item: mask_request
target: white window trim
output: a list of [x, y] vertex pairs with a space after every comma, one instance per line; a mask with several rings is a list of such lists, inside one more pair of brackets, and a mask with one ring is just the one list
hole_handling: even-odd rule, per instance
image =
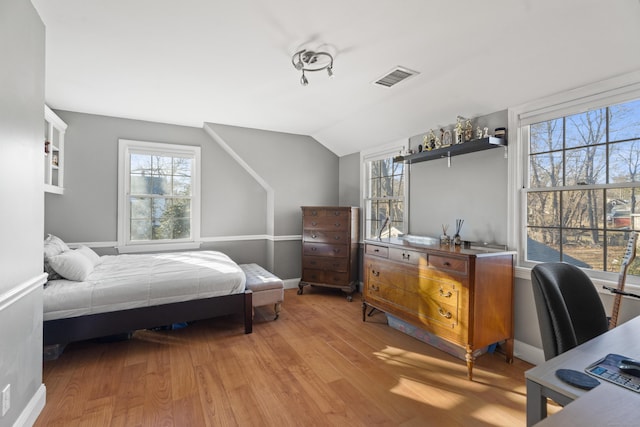
[[[360, 167], [361, 171], [360, 176], [360, 205], [362, 213], [360, 218], [361, 224], [361, 230], [365, 230], [361, 235], [361, 239], [365, 240], [366, 228], [366, 218], [365, 193], [368, 185], [367, 178], [366, 162], [384, 159], [399, 155], [401, 151], [408, 150], [410, 143], [408, 138], [377, 147], [360, 151]], [[403, 198], [404, 206], [403, 226], [405, 235], [409, 233], [409, 208], [410, 204], [409, 195], [410, 171], [410, 166], [405, 164], [404, 173], [404, 177], [405, 181]]]
[[[197, 146], [183, 145], [154, 142], [119, 139], [118, 150], [118, 213], [117, 248], [119, 253], [145, 252], [196, 249], [200, 247], [201, 193], [201, 148]], [[186, 155], [194, 158], [194, 162], [192, 194], [192, 210], [191, 239], [174, 242], [130, 242], [126, 226], [129, 222], [129, 212], [127, 208], [126, 210], [130, 177], [128, 159], [131, 150], [148, 150], [158, 153], [176, 155]]]
[[[510, 140], [508, 154], [508, 247], [518, 250], [517, 267], [519, 271], [518, 277], [529, 278], [530, 270], [535, 263], [524, 261], [524, 244], [526, 237], [525, 215], [526, 211], [526, 201], [522, 191], [526, 184], [524, 180], [527, 172], [526, 139], [525, 131], [521, 126], [555, 118], [571, 115], [606, 106], [629, 101], [640, 98], [640, 71], [637, 71], [557, 94], [515, 107], [508, 109], [508, 120], [510, 132]], [[603, 283], [615, 282], [619, 273], [589, 270], [587, 272], [591, 278]], [[628, 282], [631, 286], [640, 285], [638, 278], [629, 276]]]

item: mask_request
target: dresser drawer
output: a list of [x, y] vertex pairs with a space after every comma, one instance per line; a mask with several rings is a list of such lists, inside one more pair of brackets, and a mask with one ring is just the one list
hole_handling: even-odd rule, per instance
[[443, 256], [433, 255], [429, 255], [428, 259], [430, 266], [438, 269], [454, 271], [462, 273], [467, 275], [467, 261], [464, 259]]
[[305, 230], [303, 234], [303, 241], [308, 242], [327, 243], [346, 244], [350, 241], [348, 233], [344, 231], [335, 231], [313, 230]]
[[349, 274], [346, 272], [339, 272], [323, 270], [311, 269], [303, 269], [302, 276], [302, 281], [306, 282], [315, 283], [320, 283], [325, 284], [342, 286], [349, 285]]
[[403, 249], [397, 248], [389, 248], [389, 259], [413, 265], [420, 265], [427, 266], [427, 255], [426, 253]]
[[351, 209], [344, 209], [320, 208], [316, 208], [308, 207], [303, 209], [303, 217], [323, 217], [344, 218], [349, 219], [351, 215]]
[[348, 272], [349, 262], [348, 258], [331, 257], [309, 256], [304, 256], [302, 260], [302, 268], [326, 270], [334, 270], [340, 272]]
[[369, 281], [365, 289], [365, 299], [371, 302], [378, 301], [388, 306], [401, 308], [403, 312], [417, 319], [422, 319], [423, 327], [430, 326], [428, 329], [445, 332], [447, 336], [452, 336], [456, 337], [461, 331], [459, 316], [459, 305], [457, 299], [451, 299], [443, 300], [439, 298], [434, 299], [429, 296], [416, 292], [411, 292], [393, 285], [375, 281]]
[[350, 247], [346, 245], [335, 245], [319, 243], [303, 243], [303, 256], [317, 256], [340, 257], [347, 257], [349, 254]]
[[348, 218], [339, 218], [341, 217], [334, 218], [329, 216], [313, 217], [315, 216], [309, 217], [304, 216], [303, 221], [303, 228], [306, 230], [315, 230], [338, 231], [348, 231], [350, 223]]
[[365, 254], [370, 255], [376, 256], [384, 258], [388, 258], [389, 251], [388, 247], [384, 246], [370, 244], [366, 244], [365, 247]]

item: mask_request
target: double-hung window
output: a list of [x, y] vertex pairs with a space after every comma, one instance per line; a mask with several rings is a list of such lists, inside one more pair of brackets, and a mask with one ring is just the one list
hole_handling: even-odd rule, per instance
[[407, 184], [407, 169], [404, 163], [392, 161], [394, 154], [390, 152], [380, 154], [365, 156], [363, 160], [364, 173], [363, 192], [365, 238], [369, 239], [394, 237], [406, 233], [408, 209], [406, 197], [408, 191]]
[[161, 249], [182, 249], [198, 247], [200, 214], [200, 147], [127, 140], [119, 140], [119, 165], [118, 242], [120, 251], [152, 250]]
[[[630, 230], [640, 230], [640, 91], [630, 92], [619, 91], [605, 92], [578, 100], [574, 99], [545, 108], [519, 112], [516, 117], [521, 179], [520, 204], [520, 227], [514, 227], [518, 236], [521, 260], [524, 265], [537, 262], [565, 262], [584, 268], [602, 272], [619, 272]], [[636, 275], [635, 267], [628, 272]]]

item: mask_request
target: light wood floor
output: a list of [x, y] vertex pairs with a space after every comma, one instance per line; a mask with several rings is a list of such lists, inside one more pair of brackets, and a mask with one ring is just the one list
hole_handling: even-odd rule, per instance
[[510, 366], [499, 353], [478, 357], [472, 382], [467, 380], [464, 362], [387, 326], [385, 316], [379, 313], [362, 322], [360, 296], [349, 303], [341, 292], [330, 289], [305, 287], [305, 295], [296, 295], [296, 290], [287, 290], [280, 318], [273, 322], [271, 310], [265, 307], [256, 310], [253, 334], [244, 335], [240, 318], [228, 317], [198, 322], [180, 330], [156, 332], [139, 330], [131, 340], [113, 343], [84, 342], [69, 345], [58, 360], [44, 362], [43, 379], [47, 389], [47, 403], [35, 426], [375, 426], [525, 426], [525, 384], [523, 372], [532, 366], [518, 359]]

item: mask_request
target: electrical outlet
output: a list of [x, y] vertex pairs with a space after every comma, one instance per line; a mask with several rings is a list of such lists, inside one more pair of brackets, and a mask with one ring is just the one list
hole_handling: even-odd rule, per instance
[[2, 391], [2, 416], [3, 416], [7, 413], [10, 408], [10, 384], [7, 384], [3, 390]]

